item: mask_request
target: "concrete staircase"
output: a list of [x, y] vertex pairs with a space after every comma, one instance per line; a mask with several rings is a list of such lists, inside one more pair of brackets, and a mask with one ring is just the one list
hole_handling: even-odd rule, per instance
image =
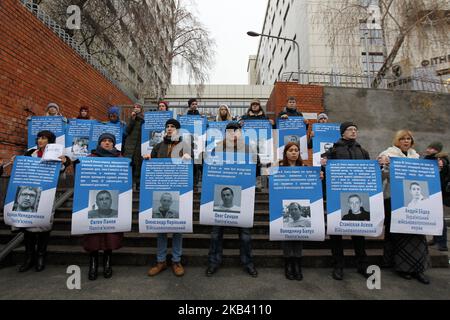
[[[56, 210], [54, 224], [48, 249], [48, 263], [62, 265], [87, 265], [88, 257], [81, 245], [82, 236], [75, 236], [70, 234], [73, 197], [70, 197]], [[257, 193], [255, 207], [255, 222], [252, 231], [252, 240], [253, 252], [256, 266], [267, 267], [283, 267], [281, 243], [269, 241], [269, 205], [267, 193]], [[133, 202], [133, 216], [132, 231], [124, 234], [123, 248], [113, 253], [114, 265], [150, 265], [155, 261], [156, 247], [156, 234], [140, 234], [138, 226], [138, 214], [139, 200], [138, 193], [134, 193]], [[188, 266], [206, 266], [210, 238], [211, 226], [204, 226], [199, 224], [200, 193], [196, 192], [194, 196], [194, 232], [190, 234], [185, 234], [183, 240], [183, 263]], [[307, 267], [331, 267], [332, 261], [329, 240], [322, 242], [304, 242], [304, 255], [303, 264]], [[239, 237], [236, 229], [226, 228], [224, 238], [224, 266], [239, 265]], [[370, 264], [381, 264], [383, 237], [378, 238], [367, 238], [366, 245]], [[433, 267], [448, 267], [448, 253], [442, 253], [430, 247], [431, 258]], [[0, 248], [10, 241], [14, 235], [3, 221], [3, 213], [0, 212]], [[23, 257], [24, 247], [19, 247], [11, 253], [3, 264], [19, 264]], [[349, 237], [344, 237], [346, 260], [348, 266], [354, 265], [352, 245]], [[66, 190], [58, 189], [57, 198]], [[169, 249], [172, 244], [169, 239]]]

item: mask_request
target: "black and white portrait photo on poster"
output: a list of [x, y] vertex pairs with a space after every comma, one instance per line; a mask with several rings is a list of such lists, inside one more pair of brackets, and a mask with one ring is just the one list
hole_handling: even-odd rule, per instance
[[327, 142], [320, 142], [320, 154], [326, 153], [326, 152], [330, 151], [333, 146], [333, 143]]
[[111, 218], [118, 218], [118, 206], [119, 190], [91, 190], [89, 193], [89, 204], [88, 219]]
[[241, 186], [237, 186], [215, 185], [214, 190], [214, 211], [235, 213], [237, 214], [241, 212]]
[[158, 191], [153, 191], [153, 200], [152, 205], [153, 203], [152, 218], [155, 219], [178, 219], [180, 210], [180, 192]]
[[370, 208], [369, 193], [341, 193], [340, 198], [341, 205], [342, 221], [370, 221]]
[[42, 190], [39, 187], [21, 186], [17, 188], [17, 190], [13, 207], [12, 211], [21, 212], [29, 212], [34, 213], [38, 211], [39, 203]]
[[286, 135], [284, 138], [284, 145], [285, 145], [291, 142], [298, 144], [300, 144], [300, 137], [296, 135]]
[[150, 131], [149, 134], [149, 146], [152, 147], [153, 147], [164, 140], [164, 131]]
[[410, 209], [427, 209], [427, 201], [429, 198], [429, 189], [427, 181], [409, 180], [404, 180], [403, 182], [404, 202], [404, 206]]
[[283, 200], [283, 228], [290, 228], [311, 227], [311, 215], [310, 200]]

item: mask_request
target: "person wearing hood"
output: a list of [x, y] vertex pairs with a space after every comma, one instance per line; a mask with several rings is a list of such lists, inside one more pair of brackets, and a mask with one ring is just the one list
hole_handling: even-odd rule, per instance
[[[217, 153], [227, 152], [238, 153], [244, 153], [252, 157], [254, 162], [259, 162], [256, 151], [251, 149], [245, 142], [242, 135], [241, 125], [237, 122], [230, 122], [226, 128], [226, 136], [224, 140], [218, 143], [216, 147], [212, 150], [211, 155], [213, 156]], [[213, 226], [211, 236], [210, 247], [208, 255], [208, 266], [206, 270], [206, 276], [209, 277], [216, 273], [222, 262], [223, 252], [223, 240], [224, 226]], [[250, 276], [255, 277], [259, 276], [255, 268], [252, 254], [251, 239], [251, 228], [239, 228], [240, 250], [240, 254], [241, 262], [244, 267], [244, 269]]]
[[[325, 166], [328, 159], [333, 159], [366, 160], [370, 159], [369, 153], [356, 141], [358, 133], [358, 126], [352, 122], [343, 122], [340, 127], [341, 139], [336, 142], [330, 150], [322, 155], [323, 163]], [[336, 280], [342, 280], [343, 278], [344, 257], [342, 237], [341, 235], [330, 235], [330, 240], [332, 249], [332, 253], [334, 261], [334, 269], [331, 276]], [[367, 255], [365, 249], [365, 237], [361, 236], [352, 236], [352, 242], [354, 247], [357, 267], [357, 271], [365, 277], [368, 278], [367, 269]]]
[[87, 120], [91, 120], [92, 119], [90, 115], [89, 114], [89, 107], [85, 106], [81, 106], [79, 110], [79, 116], [78, 114], [77, 119]]
[[218, 110], [216, 117], [216, 122], [227, 121], [232, 121], [232, 119], [233, 119], [229, 108], [228, 105], [224, 104], [221, 104]]
[[123, 142], [123, 155], [128, 158], [130, 158], [132, 162], [133, 174], [133, 181], [136, 186], [136, 190], [139, 190], [140, 178], [140, 174], [142, 162], [141, 149], [141, 134], [142, 128], [145, 122], [144, 117], [143, 107], [139, 104], [135, 104], [128, 123], [126, 129], [126, 139], [124, 144]]
[[390, 232], [391, 214], [390, 170], [390, 159], [394, 157], [397, 158], [404, 158], [419, 159], [420, 155], [413, 148], [415, 144], [415, 140], [411, 131], [407, 130], [398, 130], [395, 135], [391, 147], [380, 153], [377, 159], [382, 169], [383, 188], [385, 215], [385, 239], [383, 258], [384, 265], [388, 267], [393, 266], [399, 275], [405, 279], [410, 280], [413, 276], [420, 282], [424, 284], [429, 284], [429, 279], [424, 275], [429, 259], [426, 237], [422, 235], [393, 233]]
[[[53, 215], [52, 215], [49, 226], [45, 227], [17, 228], [13, 227], [12, 230], [15, 231], [18, 229], [24, 232], [25, 252], [25, 259], [23, 264], [19, 268], [19, 272], [26, 272], [34, 266], [37, 272], [43, 271], [45, 268], [45, 260], [47, 252], [47, 248], [53, 221]], [[23, 156], [42, 158], [44, 154], [46, 146], [56, 142], [56, 137], [54, 133], [46, 130], [38, 132], [36, 142], [37, 148], [28, 150]], [[62, 163], [61, 172], [63, 172], [71, 163], [70, 159], [64, 155], [60, 157]], [[13, 161], [15, 157], [11, 159]]]
[[[103, 259], [103, 274], [104, 278], [111, 278], [113, 273], [112, 266], [112, 251], [115, 250], [120, 249], [122, 246], [123, 233], [101, 233], [99, 234], [94, 234], [84, 235], [82, 241], [85, 252], [86, 250], [89, 254], [89, 269], [88, 276], [89, 280], [96, 280], [98, 275], [98, 257], [100, 249], [104, 252]], [[96, 149], [92, 151], [89, 157], [122, 157], [120, 151], [115, 148], [116, 140], [115, 136], [109, 133], [104, 133], [100, 135]]]
[[[193, 146], [184, 142], [178, 131], [181, 127], [180, 123], [174, 119], [168, 119], [165, 125], [165, 135], [164, 140], [156, 145], [152, 150], [151, 154], [144, 155], [143, 158], [146, 160], [158, 158], [179, 158], [187, 160], [192, 159], [193, 153]], [[167, 247], [168, 243], [167, 239], [168, 233], [159, 233], [157, 236], [157, 263], [148, 270], [148, 276], [155, 276], [166, 269], [167, 269]], [[184, 275], [185, 271], [181, 263], [182, 251], [182, 233], [173, 233], [172, 242], [172, 269], [174, 274], [179, 277]]]

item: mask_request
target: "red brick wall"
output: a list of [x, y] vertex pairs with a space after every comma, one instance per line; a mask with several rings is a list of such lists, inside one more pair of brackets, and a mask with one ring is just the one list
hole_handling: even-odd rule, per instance
[[[297, 103], [297, 109], [306, 113], [319, 113], [324, 112], [324, 89], [322, 86], [310, 85], [302, 85], [291, 82], [276, 82], [273, 90], [267, 104], [267, 112], [274, 112], [274, 119], [283, 109], [287, 104], [288, 97], [292, 96], [296, 97]], [[309, 160], [304, 162], [308, 165], [312, 165], [312, 153], [310, 149], [309, 156]], [[307, 121], [311, 124], [317, 121], [312, 120]], [[310, 124], [308, 135], [309, 135], [312, 127]]]
[[54, 102], [58, 104], [63, 115], [69, 118], [76, 117], [80, 106], [85, 105], [89, 106], [91, 114], [95, 119], [106, 120], [107, 106], [115, 104], [132, 104], [131, 100], [121, 91], [105, 78], [94, 68], [83, 60], [73, 49], [66, 44], [30, 12], [17, 0], [0, 0], [0, 159], [9, 159], [12, 154], [22, 154], [26, 147], [26, 138], [27, 134], [26, 121], [27, 116], [34, 115], [44, 115], [46, 105], [50, 102]]

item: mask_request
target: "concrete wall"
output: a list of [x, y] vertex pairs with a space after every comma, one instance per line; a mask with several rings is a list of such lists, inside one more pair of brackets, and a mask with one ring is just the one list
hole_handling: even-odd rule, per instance
[[406, 128], [412, 130], [416, 143], [415, 150], [421, 153], [431, 141], [440, 140], [444, 145], [444, 151], [450, 152], [450, 95], [407, 91], [399, 91], [364, 89], [354, 89], [326, 87], [324, 91], [324, 106], [332, 122], [354, 121], [359, 127], [359, 140], [363, 147], [367, 149], [373, 160], [382, 151], [391, 145], [394, 134], [398, 130]]

